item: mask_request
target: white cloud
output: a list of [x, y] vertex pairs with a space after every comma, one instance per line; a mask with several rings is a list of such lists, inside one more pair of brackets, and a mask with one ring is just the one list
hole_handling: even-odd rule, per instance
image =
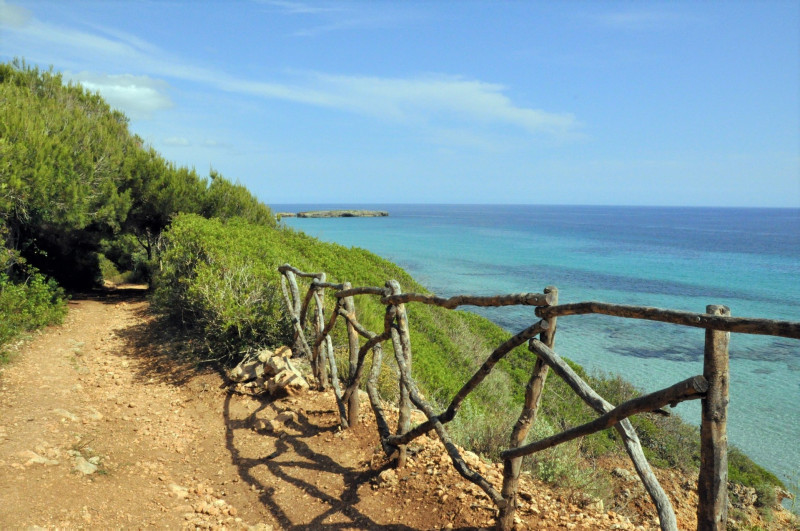
[[407, 79], [333, 75], [309, 72], [294, 84], [265, 83], [216, 78], [219, 88], [233, 92], [247, 93], [271, 99], [281, 99], [318, 106], [328, 107], [410, 124], [426, 124], [438, 120], [514, 126], [530, 133], [544, 133], [564, 138], [581, 126], [573, 114], [555, 113], [515, 105], [505, 93], [507, 89], [501, 85], [463, 79], [458, 77], [432, 76]]
[[633, 30], [638, 31], [658, 29], [672, 25], [682, 18], [675, 13], [663, 10], [626, 10], [589, 15], [589, 18], [593, 20], [596, 24], [614, 29]]
[[[107, 28], [94, 27], [88, 32], [41, 22], [33, 18], [24, 27], [8, 30], [11, 54], [33, 47], [39, 51], [47, 42], [45, 57], [35, 57], [36, 61], [63, 65], [74, 64], [74, 57], [86, 57], [108, 70], [121, 63], [129, 71], [145, 72], [149, 75], [108, 75], [80, 73], [71, 77], [91, 90], [97, 90], [112, 104], [135, 118], [149, 117], [156, 111], [173, 106], [167, 92], [168, 85], [154, 77], [169, 78], [193, 82], [228, 92], [339, 110], [417, 127], [458, 129], [492, 126], [510, 127], [530, 135], [547, 135], [559, 139], [572, 138], [581, 125], [571, 113], [557, 113], [515, 104], [503, 85], [453, 76], [433, 75], [405, 78], [341, 75], [316, 72], [289, 72], [279, 81], [256, 81], [233, 76], [221, 71], [188, 64], [133, 35]], [[313, 10], [314, 6], [289, 2], [272, 2], [273, 5], [298, 11]]]
[[164, 144], [171, 146], [179, 146], [183, 147], [191, 145], [190, 144], [189, 140], [183, 137], [170, 137], [164, 139]]
[[147, 76], [96, 74], [85, 72], [74, 74], [66, 72], [65, 77], [80, 84], [89, 90], [99, 92], [111, 106], [120, 110], [132, 118], [148, 118], [156, 111], [172, 107], [173, 103], [167, 94], [168, 84], [164, 81], [151, 78]]
[[15, 28], [22, 27], [29, 23], [32, 18], [32, 15], [30, 11], [19, 6], [8, 4], [3, 0], [0, 0], [0, 26], [5, 26]]
[[313, 14], [328, 13], [342, 10], [342, 7], [334, 7], [330, 5], [323, 7], [316, 5], [312, 5], [308, 3], [288, 0], [260, 0], [259, 3], [276, 7], [277, 8], [286, 13], [295, 14]]

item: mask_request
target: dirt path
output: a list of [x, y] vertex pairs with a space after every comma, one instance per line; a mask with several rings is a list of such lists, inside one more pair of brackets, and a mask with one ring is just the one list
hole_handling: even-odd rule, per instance
[[[65, 325], [45, 331], [27, 344], [11, 364], [0, 368], [0, 529], [218, 528], [237, 529], [472, 529], [491, 525], [494, 513], [489, 499], [455, 473], [438, 443], [424, 438], [412, 447], [408, 468], [396, 472], [383, 460], [371, 415], [364, 415], [362, 425], [342, 433], [338, 428], [332, 395], [313, 392], [279, 400], [230, 394], [223, 378], [214, 371], [200, 372], [172, 356], [176, 341], [149, 316], [143, 292], [122, 291], [72, 301]], [[635, 529], [625, 516], [578, 507], [541, 485], [527, 480], [519, 529]], [[499, 486], [501, 469], [470, 457], [484, 475]]]

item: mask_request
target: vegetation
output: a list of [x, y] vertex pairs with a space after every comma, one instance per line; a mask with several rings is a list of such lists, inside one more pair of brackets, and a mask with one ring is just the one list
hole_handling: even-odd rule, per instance
[[[401, 268], [365, 250], [328, 244], [276, 224], [271, 210], [244, 188], [212, 170], [207, 178], [168, 162], [128, 131], [127, 119], [95, 94], [63, 81], [60, 75], [15, 62], [0, 65], [0, 347], [20, 332], [58, 321], [65, 311], [64, 292], [58, 286], [87, 289], [102, 279], [152, 279], [153, 308], [183, 325], [187, 333], [199, 339], [198, 358], [234, 363], [249, 349], [291, 342], [291, 332], [282, 309], [277, 265], [287, 262], [306, 271], [325, 271], [331, 280], [381, 287], [387, 279], [396, 279], [406, 291], [426, 291]], [[415, 375], [429, 400], [444, 406], [494, 348], [509, 336], [501, 328], [475, 314], [413, 303], [409, 308]], [[533, 363], [530, 353], [521, 347], [510, 354], [466, 402], [450, 428], [462, 444], [491, 457], [507, 443]], [[544, 479], [583, 489], [603, 482], [587, 463], [599, 456], [622, 451], [614, 430], [607, 430], [529, 459], [530, 468]], [[650, 459], [662, 466], [690, 469], [697, 461], [697, 431], [676, 419], [644, 415], [633, 419]], [[586, 421], [596, 416], [556, 377], [549, 378], [534, 436], [542, 436]], [[613, 403], [636, 396], [637, 391], [622, 379], [587, 375], [577, 364], [572, 367]], [[779, 483], [740, 453], [731, 452], [731, 479], [751, 485]], [[384, 310], [376, 297], [361, 296], [356, 300], [358, 317], [367, 329], [381, 330]], [[383, 392], [388, 399], [393, 399], [391, 352], [387, 352]], [[347, 341], [341, 326], [333, 337], [338, 352], [344, 357]]]
[[[4, 300], [0, 347], [19, 332], [55, 321], [63, 308], [62, 293], [48, 277], [67, 289], [89, 289], [104, 279], [149, 279], [163, 249], [161, 234], [176, 213], [191, 212], [210, 217], [228, 218], [235, 215], [264, 226], [276, 225], [270, 210], [241, 185], [230, 182], [213, 170], [207, 180], [193, 170], [170, 163], [128, 131], [128, 120], [122, 113], [112, 110], [99, 95], [72, 84], [65, 84], [60, 74], [32, 67], [19, 60], [0, 65], [0, 270]], [[27, 301], [23, 312], [21, 300]]]
[[47, 325], [59, 323], [66, 313], [66, 302], [63, 290], [53, 281], [36, 272], [32, 272], [23, 280], [12, 280], [6, 273], [0, 273], [0, 361], [5, 361], [9, 355], [3, 350], [3, 345], [7, 344], [11, 339], [24, 332], [28, 332]]

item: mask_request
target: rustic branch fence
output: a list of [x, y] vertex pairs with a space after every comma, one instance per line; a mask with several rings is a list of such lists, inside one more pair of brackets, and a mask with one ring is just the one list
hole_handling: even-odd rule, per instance
[[[407, 443], [433, 430], [439, 437], [459, 474], [480, 487], [498, 508], [497, 529], [512, 529], [523, 456], [611, 427], [617, 430], [640, 478], [655, 505], [663, 531], [678, 529], [673, 507], [645, 458], [640, 442], [628, 417], [637, 413], [657, 411], [664, 406], [697, 399], [702, 399], [701, 439], [701, 465], [698, 483], [698, 530], [725, 530], [727, 518], [727, 459], [728, 347], [730, 332], [769, 335], [800, 339], [800, 322], [731, 317], [728, 307], [709, 305], [705, 314], [646, 307], [590, 302], [558, 305], [558, 289], [549, 286], [544, 292], [489, 296], [460, 295], [448, 298], [416, 293], [403, 293], [397, 281], [389, 280], [384, 287], [353, 287], [348, 283], [327, 283], [325, 273], [306, 273], [286, 264], [279, 267], [283, 296], [295, 332], [295, 347], [309, 357], [318, 389], [332, 388], [336, 398], [342, 429], [359, 423], [359, 389], [362, 383], [367, 355], [372, 352], [372, 363], [365, 385], [385, 453], [398, 459], [398, 468], [405, 465]], [[662, 322], [706, 329], [703, 373], [614, 407], [599, 395], [553, 350], [557, 317], [592, 313]], [[539, 320], [496, 347], [470, 379], [458, 390], [445, 411], [439, 413], [424, 399], [412, 377], [412, 352], [405, 304], [420, 303], [451, 309], [467, 305], [485, 307], [520, 305], [533, 306]], [[525, 342], [536, 357], [526, 389], [523, 408], [510, 436], [509, 449], [500, 453], [505, 463], [501, 492], [465, 462], [444, 426], [456, 416], [466, 397], [490, 374], [496, 364], [507, 354]], [[569, 385], [578, 396], [601, 415], [597, 419], [541, 440], [523, 444], [536, 417], [547, 376], [550, 368]], [[391, 340], [399, 372], [399, 416], [393, 435], [376, 388], [382, 364], [382, 344]], [[386, 307], [382, 332], [372, 332], [360, 324], [355, 313], [354, 296], [377, 296]], [[346, 322], [349, 352], [349, 377], [343, 389], [340, 383], [330, 335], [339, 317]], [[334, 290], [335, 305], [325, 320], [324, 289]], [[427, 420], [411, 428], [411, 404], [424, 413]], [[311, 279], [306, 294], [301, 298], [297, 277]], [[312, 300], [314, 315], [308, 318]]]

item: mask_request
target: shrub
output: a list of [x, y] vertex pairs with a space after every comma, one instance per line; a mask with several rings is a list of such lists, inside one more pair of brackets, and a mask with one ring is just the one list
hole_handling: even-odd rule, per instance
[[66, 313], [66, 302], [63, 290], [51, 279], [46, 278], [38, 272], [32, 272], [22, 280], [15, 282], [6, 274], [0, 274], [0, 348], [20, 333], [31, 331], [52, 324], [60, 322]]
[[242, 352], [252, 348], [271, 347], [287, 342], [290, 337], [289, 323], [281, 309], [281, 303], [273, 272], [257, 258], [259, 242], [251, 239], [236, 223], [225, 224], [218, 219], [208, 220], [191, 214], [184, 217], [173, 225], [166, 235], [167, 249], [162, 258], [162, 267], [155, 279], [154, 306], [159, 311], [181, 321], [188, 330], [202, 338], [207, 350], [216, 358], [238, 363]]

